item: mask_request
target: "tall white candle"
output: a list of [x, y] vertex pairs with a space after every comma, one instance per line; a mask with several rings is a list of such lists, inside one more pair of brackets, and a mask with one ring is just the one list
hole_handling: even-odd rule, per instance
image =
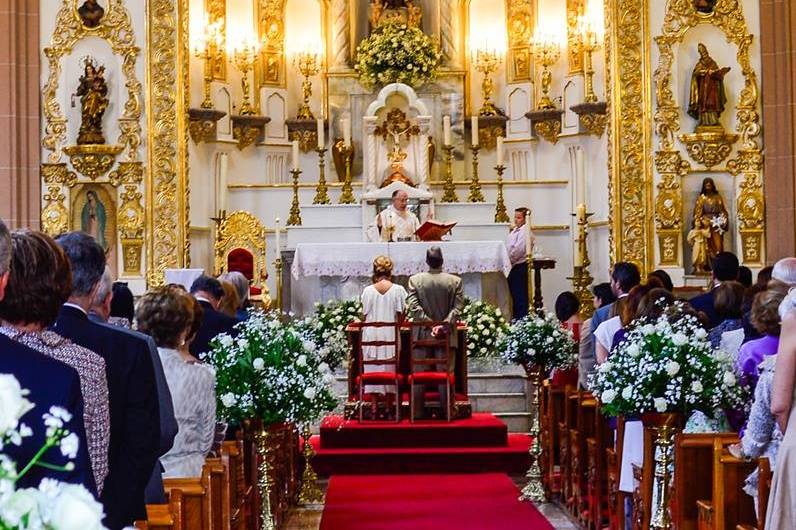
[[452, 143], [451, 132], [451, 121], [450, 116], [443, 116], [443, 131], [444, 145], [449, 147]]
[[478, 121], [478, 114], [471, 116], [471, 126], [472, 146], [476, 148], [479, 144]]
[[578, 205], [586, 204], [586, 186], [585, 163], [583, 149], [576, 149], [576, 200]]
[[281, 241], [280, 222], [280, 218], [276, 216], [275, 221], [275, 233], [276, 243], [275, 247], [277, 258], [281, 257], [280, 256], [281, 248]]
[[497, 136], [497, 166], [504, 166], [504, 140], [503, 136]]
[[218, 189], [217, 193], [218, 209], [221, 210], [226, 210], [227, 181], [228, 169], [228, 153], [224, 152], [218, 154]]
[[530, 210], [528, 210], [525, 215], [525, 227], [524, 225], [525, 233], [525, 241], [526, 255], [532, 255], [531, 226], [531, 217]]
[[343, 134], [344, 140], [346, 147], [351, 147], [351, 120], [345, 117], [342, 121]]
[[295, 171], [299, 169], [299, 144], [298, 140], [292, 140], [292, 167]]
[[325, 145], [325, 135], [324, 118], [317, 118], [317, 134], [318, 148], [323, 149]]
[[579, 267], [583, 267], [583, 259], [580, 246], [580, 241], [579, 243], [578, 239], [576, 235], [575, 241], [574, 266]]

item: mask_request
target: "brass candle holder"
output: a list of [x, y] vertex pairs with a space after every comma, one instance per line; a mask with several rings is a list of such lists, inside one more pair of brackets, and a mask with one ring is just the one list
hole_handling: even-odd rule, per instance
[[251, 89], [248, 74], [253, 69], [259, 50], [258, 44], [244, 44], [233, 51], [233, 62], [241, 72], [242, 102], [238, 115], [231, 116], [233, 131], [233, 138], [237, 141], [239, 150], [264, 139], [266, 124], [270, 121], [270, 117], [258, 115], [251, 103]]
[[328, 193], [328, 187], [325, 174], [325, 154], [327, 150], [326, 148], [315, 148], [319, 156], [319, 179], [316, 188], [316, 193], [313, 200], [313, 204], [327, 205], [331, 203]]
[[556, 109], [556, 106], [549, 96], [550, 87], [552, 83], [552, 75], [549, 68], [556, 63], [560, 56], [560, 44], [553, 38], [549, 36], [536, 35], [532, 44], [533, 54], [542, 66], [541, 83], [542, 96], [537, 104], [536, 110], [543, 110]]
[[312, 86], [311, 77], [318, 74], [320, 70], [320, 56], [315, 53], [305, 51], [297, 54], [295, 60], [297, 66], [299, 70], [304, 77], [302, 84], [303, 101], [299, 107], [297, 118], [301, 120], [314, 120], [315, 118], [310, 108], [309, 104], [312, 93]]
[[539, 397], [543, 380], [542, 368], [538, 366], [524, 366], [529, 384], [532, 388], [530, 392], [530, 410], [534, 411], [529, 434], [532, 440], [529, 450], [531, 463], [526, 474], [528, 481], [522, 490], [519, 500], [541, 503], [546, 502], [547, 498], [542, 480], [542, 475], [540, 463], [542, 451], [540, 440], [541, 429], [539, 420], [541, 401]]
[[483, 100], [479, 115], [484, 116], [494, 116], [504, 114], [495, 105], [491, 100], [494, 90], [494, 84], [491, 76], [497, 69], [500, 63], [500, 58], [496, 50], [478, 49], [475, 53], [474, 61], [476, 70], [483, 74], [482, 88]]
[[345, 177], [341, 191], [341, 195], [339, 200], [339, 204], [355, 204], [356, 202], [353, 192], [352, 181], [352, 164], [353, 160], [351, 155], [353, 148], [351, 145], [345, 145], [341, 148], [341, 152], [345, 160]]
[[497, 173], [497, 195], [496, 210], [494, 220], [497, 223], [507, 223], [511, 221], [508, 215], [504, 200], [503, 183], [503, 174], [505, 170], [505, 166], [501, 165], [494, 166], [494, 168]]
[[311, 436], [310, 423], [305, 423], [303, 428], [302, 435], [304, 442], [303, 453], [305, 465], [302, 477], [302, 483], [298, 500], [299, 504], [305, 505], [322, 503], [324, 497], [323, 493], [318, 483], [318, 478], [316, 473], [312, 466], [312, 462], [315, 452], [310, 442]]
[[584, 102], [571, 107], [572, 111], [578, 114], [581, 126], [587, 133], [600, 138], [605, 130], [607, 122], [607, 103], [599, 101], [594, 91], [593, 82], [594, 71], [592, 58], [592, 54], [600, 47], [598, 34], [587, 19], [582, 24], [581, 47], [584, 53]]
[[[473, 172], [469, 189], [468, 202], [474, 203], [475, 202], [484, 202], [484, 198], [479, 179], [478, 155], [480, 148], [479, 144], [471, 146]], [[477, 134], [476, 130], [473, 134]]]
[[256, 114], [251, 102], [251, 90], [248, 73], [252, 70], [256, 60], [259, 48], [256, 44], [244, 43], [238, 48], [236, 47], [233, 52], [233, 61], [235, 65], [241, 73], [241, 84], [243, 100], [239, 110], [239, 114], [244, 116]]
[[298, 184], [300, 175], [302, 172], [299, 168], [295, 168], [290, 171], [292, 178], [292, 186], [293, 194], [291, 207], [289, 216], [286, 222], [287, 226], [298, 226], [302, 225], [302, 221], [300, 212], [299, 197], [299, 188]]
[[213, 105], [211, 97], [211, 84], [214, 78], [214, 62], [219, 52], [223, 38], [222, 27], [223, 21], [218, 20], [207, 25], [201, 38], [201, 40], [194, 49], [194, 55], [198, 58], [204, 61], [203, 77], [204, 99], [200, 106], [203, 109], [212, 109]]
[[[280, 313], [284, 310], [283, 303], [283, 286], [282, 273], [283, 265], [281, 257], [281, 251], [278, 247], [276, 250], [277, 256], [274, 262], [274, 267], [276, 274], [276, 308]], [[276, 230], [280, 230], [279, 226], [277, 226]]]
[[580, 264], [576, 261], [574, 265], [573, 275], [569, 278], [572, 282], [574, 292], [580, 302], [581, 312], [584, 318], [590, 318], [594, 311], [593, 302], [594, 298], [590, 288], [593, 282], [593, 278], [589, 271], [590, 260], [588, 254], [587, 242], [588, 228], [588, 219], [595, 214], [585, 212], [585, 207], [581, 209], [582, 204], [579, 208], [580, 212], [571, 214], [577, 218], [578, 234], [576, 241], [580, 258]]
[[456, 193], [456, 189], [453, 178], [452, 164], [454, 147], [451, 145], [444, 145], [443, 148], [445, 151], [445, 176], [443, 188], [443, 196], [440, 202], [447, 203], [456, 203], [460, 201]]

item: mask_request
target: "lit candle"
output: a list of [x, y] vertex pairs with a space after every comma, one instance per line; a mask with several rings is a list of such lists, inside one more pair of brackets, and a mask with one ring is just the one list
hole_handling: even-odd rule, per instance
[[503, 166], [504, 158], [504, 140], [503, 136], [497, 136], [497, 166]]
[[218, 154], [218, 209], [222, 210], [226, 209], [227, 180], [228, 168], [228, 153], [224, 152]]
[[281, 257], [280, 256], [281, 243], [280, 222], [280, 218], [276, 216], [275, 221], [275, 230], [276, 244], [276, 248], [277, 258]]
[[450, 116], [443, 116], [443, 129], [444, 145], [449, 147], [452, 143], [451, 138], [451, 121]]
[[293, 170], [299, 170], [299, 144], [298, 140], [292, 140], [292, 164]]
[[342, 121], [343, 134], [345, 146], [350, 148], [351, 144], [351, 124], [350, 119], [344, 118]]
[[472, 141], [472, 146], [476, 148], [479, 144], [478, 121], [478, 115], [474, 115], [471, 117]]
[[585, 165], [584, 153], [582, 148], [576, 150], [576, 200], [578, 205], [586, 205], [586, 188]]
[[525, 240], [526, 256], [532, 255], [531, 225], [531, 221], [530, 210], [528, 210], [525, 215]]
[[324, 118], [317, 118], [317, 131], [318, 149], [323, 149], [325, 145], [325, 135]]

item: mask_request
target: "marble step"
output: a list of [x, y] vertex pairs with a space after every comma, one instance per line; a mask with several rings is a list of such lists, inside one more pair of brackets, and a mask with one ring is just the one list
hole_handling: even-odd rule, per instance
[[525, 392], [509, 392], [507, 393], [470, 393], [469, 397], [474, 412], [490, 412], [494, 413], [503, 412], [527, 412], [528, 403]]
[[507, 425], [509, 433], [527, 433], [530, 428], [531, 414], [527, 412], [496, 412], [493, 414]]
[[510, 392], [525, 393], [527, 390], [527, 381], [525, 375], [515, 374], [491, 373], [471, 373], [468, 376], [468, 389], [469, 393], [505, 393]]

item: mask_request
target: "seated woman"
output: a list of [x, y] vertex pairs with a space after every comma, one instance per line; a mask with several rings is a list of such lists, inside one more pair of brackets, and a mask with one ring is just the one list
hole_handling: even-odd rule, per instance
[[[583, 321], [580, 315], [580, 302], [574, 292], [566, 291], [559, 294], [555, 303], [555, 313], [562, 327], [571, 331], [576, 344], [580, 342], [581, 328]], [[567, 385], [576, 386], [578, 378], [577, 366], [567, 370], [555, 370], [551, 375], [551, 383], [555, 386], [565, 386]]]
[[186, 345], [195, 317], [191, 296], [183, 290], [170, 286], [166, 286], [151, 291], [144, 295], [138, 305], [136, 314], [139, 330], [152, 336], [158, 348], [164, 372], [172, 397], [175, 415], [179, 428], [172, 449], [161, 458], [165, 478], [195, 477], [201, 475], [202, 466], [214, 442], [216, 419], [215, 374], [211, 368], [198, 362], [188, 351]]
[[[364, 322], [385, 322], [390, 323], [401, 322], [405, 313], [407, 293], [403, 287], [392, 282], [393, 263], [387, 256], [377, 256], [373, 263], [372, 285], [366, 287], [361, 296]], [[362, 335], [362, 341], [393, 341], [401, 337], [395, 337], [395, 330], [389, 327], [377, 328], [364, 327]], [[363, 360], [379, 360], [388, 359], [396, 355], [395, 348], [390, 346], [364, 346], [362, 353]], [[377, 393], [386, 394], [386, 387], [368, 386], [367, 390], [373, 397]], [[379, 365], [365, 365], [363, 372], [378, 371], [384, 371]], [[377, 414], [377, 403], [375, 398], [372, 402], [372, 413]], [[392, 409], [389, 402], [384, 410]], [[388, 399], [395, 399], [394, 395]]]
[[720, 345], [723, 333], [743, 328], [742, 315], [742, 306], [744, 293], [745, 289], [741, 283], [733, 281], [727, 281], [718, 286], [714, 291], [714, 307], [717, 314], [721, 320], [720, 324], [709, 331], [708, 337], [713, 347], [716, 348]]
[[758, 293], [753, 300], [750, 316], [751, 322], [755, 329], [762, 337], [743, 344], [740, 349], [736, 363], [737, 368], [743, 379], [753, 388], [757, 384], [758, 374], [758, 366], [769, 356], [775, 355], [778, 349], [781, 326], [778, 309], [788, 292], [788, 284], [774, 280], [769, 283], [766, 290]]

